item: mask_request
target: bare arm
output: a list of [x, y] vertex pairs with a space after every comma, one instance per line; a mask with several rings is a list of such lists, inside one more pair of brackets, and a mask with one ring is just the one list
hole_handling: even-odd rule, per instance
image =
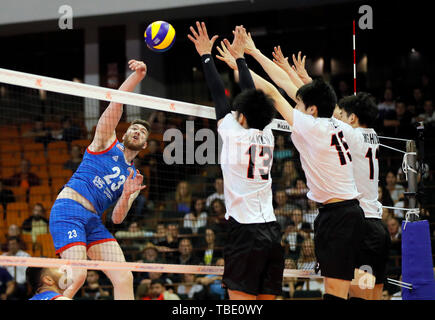
[[[94, 139], [89, 147], [91, 151], [96, 152], [104, 150], [108, 147], [115, 141], [116, 137], [115, 129], [121, 118], [123, 111], [123, 104], [115, 102], [111, 102], [101, 116], [97, 124], [95, 135]], [[142, 81], [146, 74], [147, 69], [145, 64], [141, 61], [131, 60], [129, 62], [129, 68], [134, 71], [123, 83], [118, 90], [123, 91], [132, 92], [138, 84]]]
[[284, 56], [280, 47], [279, 45], [278, 47], [274, 47], [274, 52], [272, 52], [273, 58], [274, 56], [273, 62], [276, 64], [287, 73], [290, 79], [297, 88], [299, 88], [304, 85], [304, 83], [300, 78], [295, 70], [296, 69], [293, 69], [288, 61], [288, 57], [284, 57]]
[[133, 170], [131, 170], [130, 174], [125, 182], [123, 187], [123, 191], [112, 213], [112, 220], [114, 224], [118, 224], [122, 223], [131, 207], [133, 202], [139, 194], [141, 190], [147, 187], [142, 185], [143, 178], [138, 169], [136, 175], [133, 179]]

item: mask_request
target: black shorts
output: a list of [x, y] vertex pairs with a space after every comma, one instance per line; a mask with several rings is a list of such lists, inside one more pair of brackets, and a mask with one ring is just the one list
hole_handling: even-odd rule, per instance
[[282, 291], [282, 287], [284, 264], [284, 250], [281, 244], [281, 232], [279, 224], [275, 222], [248, 224], [241, 224], [230, 217], [228, 225], [228, 230], [227, 239], [224, 250], [224, 259], [225, 261], [223, 279], [223, 283], [225, 287], [231, 290], [239, 291], [253, 295], [265, 294], [276, 295], [281, 295]]
[[319, 209], [319, 213], [314, 222], [314, 231], [315, 253], [323, 277], [333, 278], [351, 281], [354, 277], [354, 272], [355, 268], [359, 268], [359, 255], [364, 233], [364, 213], [359, 204], [358, 200], [348, 200], [340, 202], [327, 204]]
[[376, 284], [381, 284], [384, 282], [385, 278], [386, 265], [388, 261], [389, 249], [391, 242], [388, 230], [385, 224], [381, 219], [371, 218], [366, 218], [364, 224], [364, 233], [360, 256], [359, 265], [361, 266], [365, 265], [371, 268], [376, 279]]

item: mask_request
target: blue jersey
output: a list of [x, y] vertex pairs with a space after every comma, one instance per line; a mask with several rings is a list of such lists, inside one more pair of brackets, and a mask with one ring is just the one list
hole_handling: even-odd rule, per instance
[[66, 185], [76, 191], [90, 202], [100, 216], [109, 207], [118, 200], [122, 193], [124, 183], [129, 175], [129, 168], [134, 169], [134, 178], [136, 174], [136, 170], [133, 163], [128, 164], [125, 159], [123, 151], [125, 146], [116, 139], [112, 145], [106, 150], [99, 152], [91, 152], [88, 147], [80, 165]]
[[64, 296], [54, 291], [46, 291], [38, 294], [36, 294], [31, 298], [28, 300], [54, 300], [59, 297], [60, 297]]

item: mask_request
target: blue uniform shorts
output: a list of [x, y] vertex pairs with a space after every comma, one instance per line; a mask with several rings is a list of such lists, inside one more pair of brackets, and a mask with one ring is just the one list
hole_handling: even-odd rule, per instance
[[116, 240], [103, 224], [99, 216], [83, 207], [80, 203], [70, 199], [57, 199], [51, 210], [49, 222], [49, 227], [57, 254], [58, 254], [71, 247], [79, 245], [85, 245], [87, 249], [96, 244]]

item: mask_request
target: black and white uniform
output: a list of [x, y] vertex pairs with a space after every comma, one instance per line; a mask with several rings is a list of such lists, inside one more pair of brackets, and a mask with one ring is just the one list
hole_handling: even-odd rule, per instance
[[391, 241], [387, 227], [382, 219], [382, 205], [378, 200], [379, 162], [379, 139], [374, 129], [370, 128], [354, 128], [343, 122], [344, 134], [351, 150], [353, 158], [355, 182], [358, 190], [361, 194], [359, 201], [365, 215], [364, 237], [362, 243], [359, 264], [362, 266], [369, 266], [376, 278], [376, 284], [380, 284], [384, 282], [385, 278], [386, 265], [388, 261], [389, 249]]
[[358, 268], [360, 248], [363, 236], [364, 220], [364, 215], [358, 200], [360, 194], [357, 190], [353, 173], [352, 155], [343, 132], [343, 123], [333, 118], [316, 118], [294, 109], [294, 120], [291, 138], [300, 155], [301, 163], [307, 180], [308, 198], [319, 203], [324, 203], [333, 198], [341, 199], [345, 201], [326, 204], [319, 208], [319, 213], [314, 222], [314, 239], [316, 256], [322, 276], [352, 281], [354, 277], [354, 269]]
[[[228, 289], [242, 292], [253, 295], [265, 294], [280, 295], [282, 291], [282, 285], [284, 265], [284, 251], [281, 245], [281, 231], [274, 214], [272, 203], [273, 199], [271, 186], [272, 182], [270, 174], [273, 159], [274, 139], [271, 129], [267, 127], [262, 130], [254, 129], [245, 129], [237, 122], [233, 115], [225, 94], [223, 83], [218, 74], [212, 56], [208, 54], [201, 57], [205, 77], [215, 105], [219, 133], [223, 141], [221, 157], [221, 165], [224, 183], [224, 193], [228, 226], [226, 243], [224, 249], [224, 266], [223, 283]], [[239, 83], [242, 90], [256, 88], [244, 59], [236, 59], [239, 73]]]
[[225, 264], [223, 282], [229, 289], [255, 295], [262, 294], [281, 295], [282, 283], [282, 276], [284, 267], [283, 250], [281, 243], [281, 231], [273, 210], [272, 180], [270, 174], [273, 159], [274, 137], [270, 128], [266, 128], [262, 131], [255, 129], [245, 129], [237, 122], [232, 114], [227, 114], [218, 128], [219, 133], [223, 141], [221, 157], [221, 166], [223, 175], [226, 212], [226, 218], [229, 222], [229, 230], [224, 252]]

